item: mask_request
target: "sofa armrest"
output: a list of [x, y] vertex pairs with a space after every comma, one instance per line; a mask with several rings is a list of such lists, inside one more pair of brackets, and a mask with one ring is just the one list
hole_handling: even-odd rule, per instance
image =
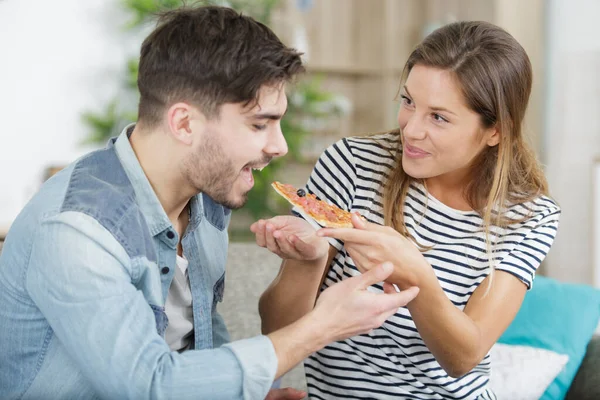
[[586, 354], [570, 388], [566, 396], [566, 400], [595, 400], [600, 399], [600, 335], [594, 335], [587, 347]]

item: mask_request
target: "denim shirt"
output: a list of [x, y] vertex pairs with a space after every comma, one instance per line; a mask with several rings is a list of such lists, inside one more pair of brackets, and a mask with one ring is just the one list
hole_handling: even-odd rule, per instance
[[265, 335], [230, 343], [225, 324], [215, 308], [223, 295], [230, 211], [202, 194], [192, 198], [190, 222], [181, 242], [184, 254], [189, 262], [189, 277], [193, 301], [194, 349], [182, 353], [171, 352], [163, 337], [168, 322], [163, 308], [176, 266], [176, 251], [179, 237], [161, 206], [132, 149], [127, 129], [105, 149], [94, 152], [75, 162], [47, 181], [15, 220], [7, 236], [0, 258], [0, 399], [74, 398], [141, 399], [157, 398], [198, 399], [264, 399], [272, 383], [278, 365], [273, 345]]

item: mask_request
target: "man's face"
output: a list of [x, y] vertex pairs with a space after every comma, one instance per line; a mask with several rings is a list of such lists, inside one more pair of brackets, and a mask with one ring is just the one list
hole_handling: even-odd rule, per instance
[[221, 106], [219, 116], [204, 123], [201, 129], [200, 137], [192, 151], [183, 162], [183, 174], [186, 179], [197, 191], [205, 193], [215, 201], [233, 210], [242, 207], [247, 199], [247, 194], [254, 185], [253, 169], [260, 169], [266, 166], [272, 158], [286, 155], [288, 148], [280, 126], [280, 120], [287, 108], [287, 100], [283, 85], [278, 86], [263, 86], [259, 93], [258, 103], [253, 108], [245, 107], [241, 104], [228, 103]]

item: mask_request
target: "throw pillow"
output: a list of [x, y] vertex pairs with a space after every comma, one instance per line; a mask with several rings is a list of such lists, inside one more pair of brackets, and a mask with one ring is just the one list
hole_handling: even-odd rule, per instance
[[569, 357], [548, 350], [526, 346], [508, 345], [497, 343], [491, 349], [492, 370], [490, 380], [490, 385], [499, 400], [538, 400], [567, 363]]
[[600, 291], [589, 286], [585, 285], [562, 283], [550, 278], [539, 276], [535, 279], [533, 288], [527, 293], [521, 308], [513, 322], [499, 340], [499, 343], [530, 346], [549, 350], [559, 354], [568, 355], [569, 359], [564, 369], [552, 382], [542, 396], [542, 400], [564, 399], [582, 361], [586, 351], [587, 346], [600, 319]]

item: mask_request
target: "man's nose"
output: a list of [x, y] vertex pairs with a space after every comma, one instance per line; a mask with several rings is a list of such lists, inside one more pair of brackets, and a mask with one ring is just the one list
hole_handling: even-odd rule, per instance
[[273, 157], [280, 157], [285, 155], [288, 151], [288, 146], [280, 126], [278, 123], [277, 129], [273, 130], [269, 137], [267, 144], [264, 150], [264, 152]]

